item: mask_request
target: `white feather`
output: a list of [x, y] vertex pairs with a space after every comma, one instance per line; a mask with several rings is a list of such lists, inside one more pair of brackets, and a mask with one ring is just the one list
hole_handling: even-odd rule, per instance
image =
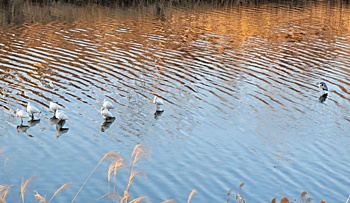
[[102, 116], [106, 119], [111, 118], [113, 117], [112, 113], [107, 109], [105, 107], [101, 107], [101, 112], [100, 112]]
[[30, 116], [26, 111], [17, 109], [15, 112], [16, 116], [22, 118], [20, 119], [25, 118], [29, 118]]
[[49, 107], [51, 111], [56, 112], [56, 111], [61, 109], [61, 108], [57, 103], [51, 102], [50, 103]]
[[57, 110], [56, 113], [56, 118], [60, 120], [68, 120], [68, 116], [61, 110]]
[[110, 109], [114, 109], [115, 108], [113, 104], [105, 99], [104, 98], [103, 107], [108, 110]]
[[33, 116], [34, 113], [40, 113], [40, 110], [34, 106], [31, 105], [30, 102], [28, 102], [27, 107], [27, 112]]
[[164, 104], [163, 100], [160, 98], [156, 96], [155, 96], [153, 100], [153, 103], [156, 104], [156, 111], [164, 111], [159, 107]]

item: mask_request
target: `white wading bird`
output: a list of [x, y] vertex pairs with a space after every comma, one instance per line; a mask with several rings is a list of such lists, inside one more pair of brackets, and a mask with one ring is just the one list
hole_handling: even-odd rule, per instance
[[111, 109], [115, 109], [114, 105], [110, 102], [105, 99], [104, 98], [103, 107], [108, 110]]
[[21, 125], [23, 122], [23, 118], [29, 118], [30, 116], [26, 111], [17, 109], [15, 112], [16, 116], [21, 118]]
[[112, 114], [109, 110], [104, 107], [101, 107], [101, 111], [100, 112], [102, 116], [103, 116], [105, 120], [109, 119], [114, 118]]
[[51, 102], [50, 103], [49, 107], [50, 109], [50, 110], [54, 112], [54, 115], [56, 115], [56, 111], [62, 109], [60, 107], [57, 103]]
[[63, 112], [65, 111], [60, 110], [56, 110], [56, 118], [60, 120], [60, 121], [67, 120], [68, 120], [68, 116]]
[[40, 111], [40, 110], [34, 106], [31, 105], [30, 102], [28, 102], [27, 107], [27, 109], [26, 109], [29, 114], [31, 114], [32, 119], [34, 119], [34, 113], [38, 113], [39, 115]]
[[153, 102], [156, 106], [156, 111], [159, 112], [165, 111], [160, 108], [160, 106], [164, 104], [163, 100], [160, 98], [156, 96], [155, 95]]

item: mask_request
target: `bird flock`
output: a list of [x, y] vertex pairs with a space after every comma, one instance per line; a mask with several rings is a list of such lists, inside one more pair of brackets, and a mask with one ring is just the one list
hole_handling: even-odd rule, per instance
[[[15, 113], [17, 117], [21, 118], [21, 125], [16, 127], [18, 131], [25, 131], [30, 127], [23, 125], [23, 119], [28, 118], [32, 118], [28, 122], [36, 123], [40, 122], [40, 119], [35, 119], [34, 114], [39, 114], [42, 112], [38, 108], [32, 105], [28, 101], [27, 105], [26, 110], [22, 109], [16, 109]], [[49, 102], [49, 109], [54, 112], [54, 116], [49, 119], [51, 124], [56, 124], [56, 130], [61, 131], [69, 129], [67, 128], [62, 128], [68, 118], [67, 114], [62, 110], [61, 106], [54, 102]], [[100, 112], [101, 115], [104, 119], [104, 123], [102, 124], [101, 131], [103, 131], [107, 128], [114, 122], [115, 118], [110, 111], [111, 110], [116, 108], [111, 102], [104, 99]], [[165, 105], [164, 104], [163, 100], [157, 96], [154, 96], [153, 102], [156, 106], [155, 118], [165, 111], [159, 106]]]
[[[50, 122], [57, 124], [56, 128], [59, 130], [67, 130], [67, 128], [63, 128], [63, 126], [68, 119], [67, 115], [57, 103], [50, 102], [49, 109], [54, 112], [54, 117], [50, 118]], [[116, 108], [111, 102], [104, 99], [102, 107], [100, 109], [100, 114], [104, 119], [104, 123], [102, 124], [101, 131], [103, 131], [107, 128], [114, 122], [115, 118], [110, 111], [111, 110]], [[35, 119], [34, 114], [40, 114], [41, 112], [39, 109], [32, 105], [28, 101], [26, 111], [22, 109], [17, 109], [15, 112], [16, 116], [21, 118], [21, 125], [24, 129], [28, 129], [22, 125], [23, 119], [31, 117], [31, 122], [40, 121], [40, 119]], [[153, 102], [156, 106], [156, 110], [154, 114], [155, 118], [161, 115], [165, 111], [161, 108], [164, 104], [162, 99], [158, 96], [154, 96]], [[321, 82], [317, 85], [322, 91], [320, 98], [319, 96], [319, 101], [323, 103], [327, 99], [328, 93], [328, 88], [325, 82]]]

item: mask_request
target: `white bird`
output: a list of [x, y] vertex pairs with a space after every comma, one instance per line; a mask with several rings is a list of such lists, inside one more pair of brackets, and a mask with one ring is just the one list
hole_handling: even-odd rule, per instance
[[104, 98], [103, 107], [108, 110], [111, 109], [115, 109], [114, 105], [110, 102], [105, 99]]
[[101, 113], [100, 111], [101, 115], [105, 118], [103, 119], [108, 119], [113, 118], [113, 116], [111, 112], [107, 109], [105, 107], [101, 107]]
[[30, 116], [26, 111], [17, 109], [15, 112], [16, 116], [21, 118], [21, 125], [23, 122], [23, 118], [29, 118]]
[[56, 118], [60, 120], [60, 121], [64, 120], [68, 120], [68, 116], [63, 112], [65, 111], [60, 110], [56, 110]]
[[34, 118], [34, 113], [40, 113], [40, 110], [34, 106], [31, 105], [30, 102], [28, 102], [27, 107], [27, 111], [30, 115], [31, 114], [33, 120]]
[[54, 112], [54, 115], [56, 115], [56, 111], [61, 109], [61, 108], [57, 103], [51, 102], [50, 103], [49, 107], [50, 109], [50, 110]]
[[156, 111], [165, 111], [160, 108], [160, 106], [164, 104], [163, 100], [160, 98], [156, 96], [155, 95], [153, 102], [155, 105], [156, 103]]

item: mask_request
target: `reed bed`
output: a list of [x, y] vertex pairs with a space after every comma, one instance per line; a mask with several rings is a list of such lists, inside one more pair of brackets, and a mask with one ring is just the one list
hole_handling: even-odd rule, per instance
[[[117, 151], [111, 151], [105, 154], [88, 176], [76, 193], [71, 202], [75, 202], [80, 193], [91, 178], [99, 166], [104, 162], [108, 160], [111, 161], [107, 171], [108, 189], [107, 193], [99, 197], [92, 201], [93, 202], [104, 198], [108, 198], [108, 202], [131, 203], [136, 203], [143, 202], [149, 198], [145, 196], [137, 197], [130, 197], [130, 187], [135, 177], [139, 175], [147, 176], [144, 172], [136, 169], [136, 166], [139, 160], [144, 158], [148, 158], [149, 156], [148, 150], [140, 144], [137, 144], [134, 148], [132, 152], [129, 164], [125, 164], [123, 157], [121, 157]], [[127, 183], [121, 195], [116, 190], [117, 176], [117, 172], [125, 165], [128, 167], [128, 174]], [[39, 192], [35, 191], [34, 198], [40, 203], [51, 203], [55, 197], [65, 189], [73, 184], [70, 182], [64, 184], [55, 191], [49, 200], [42, 196]], [[303, 191], [298, 199], [291, 201], [286, 197], [282, 197], [279, 203], [308, 203], [312, 202], [313, 198], [307, 196], [307, 191]], [[28, 185], [38, 176], [32, 176], [25, 180], [22, 179], [20, 191], [20, 196], [19, 200], [23, 203], [25, 202], [25, 196]], [[12, 186], [8, 185], [0, 185], [0, 203], [7, 203], [7, 196], [12, 190]], [[241, 183], [238, 188], [235, 197], [236, 203], [247, 203], [242, 194], [244, 183]], [[193, 189], [188, 196], [187, 203], [190, 203], [197, 192], [197, 190]], [[225, 196], [226, 196], [226, 203], [229, 203], [234, 189], [230, 189]], [[176, 203], [176, 201], [172, 199], [161, 202], [164, 203]], [[277, 198], [273, 198], [270, 203], [276, 203], [278, 202]], [[350, 197], [349, 195], [345, 203], [350, 202]], [[13, 194], [12, 202], [17, 202]], [[321, 200], [320, 203], [326, 203], [326, 200]], [[6, 163], [8, 159], [4, 160], [6, 169]]]

